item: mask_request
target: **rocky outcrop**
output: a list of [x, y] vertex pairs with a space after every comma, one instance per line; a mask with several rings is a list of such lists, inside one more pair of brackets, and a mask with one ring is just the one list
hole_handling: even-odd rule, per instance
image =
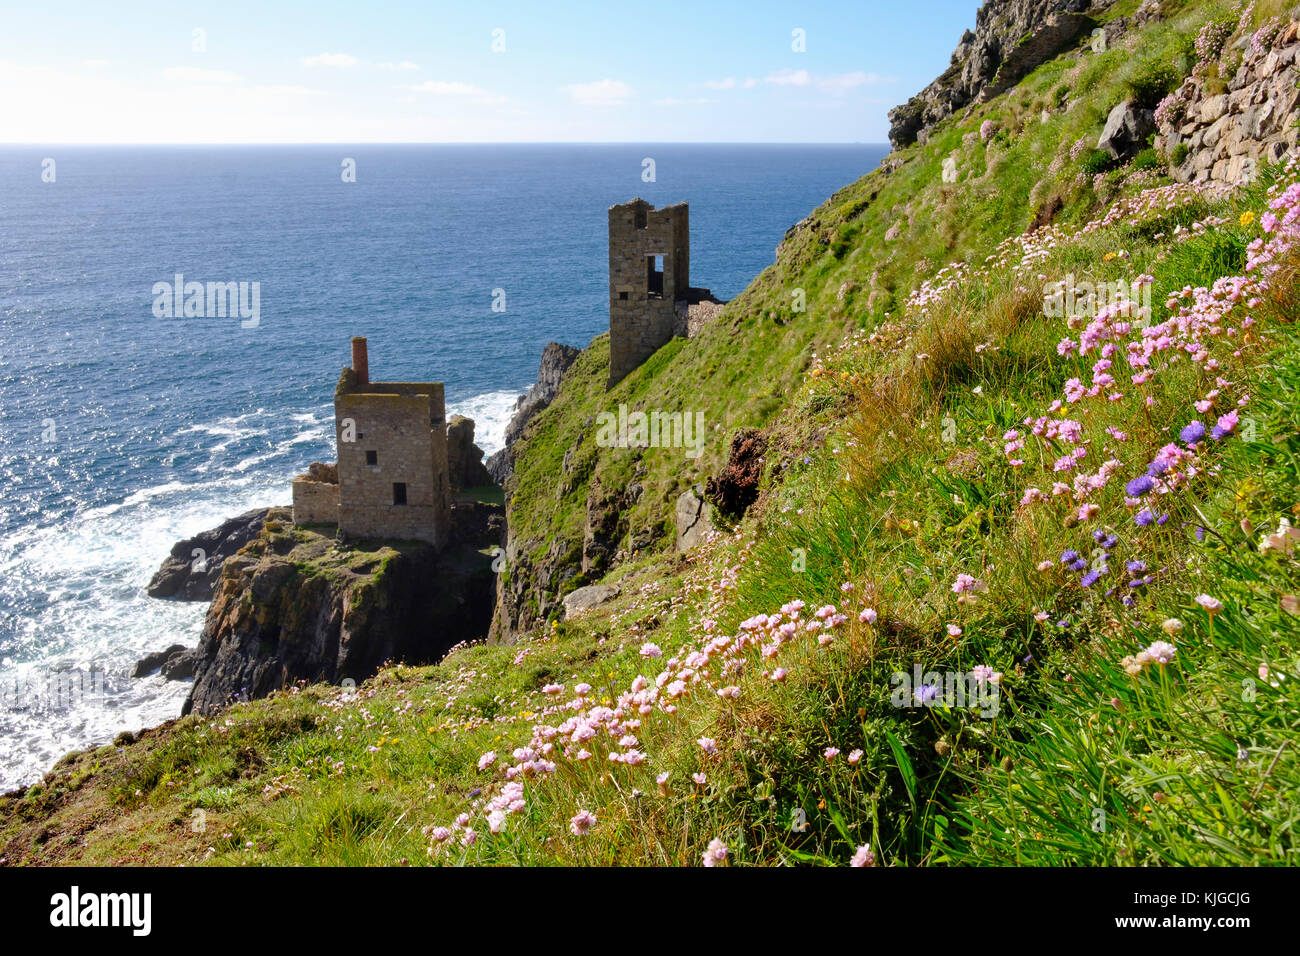
[[513, 471], [513, 456], [510, 448], [522, 434], [529, 421], [552, 401], [557, 393], [564, 373], [580, 355], [580, 349], [551, 341], [543, 349], [537, 381], [516, 403], [512, 417], [505, 431], [503, 448], [488, 458], [486, 468], [494, 482], [503, 486]]
[[1132, 158], [1146, 145], [1148, 138], [1156, 129], [1152, 110], [1141, 108], [1131, 101], [1124, 101], [1117, 104], [1110, 112], [1097, 145], [1097, 149], [1106, 151], [1114, 159], [1126, 160]]
[[713, 527], [709, 512], [709, 506], [701, 495], [703, 490], [697, 486], [684, 492], [677, 498], [675, 515], [676, 529], [676, 550], [685, 551], [699, 544]]
[[194, 601], [211, 601], [225, 561], [251, 540], [261, 534], [265, 520], [275, 520], [288, 524], [292, 523], [291, 511], [286, 508], [254, 510], [226, 521], [216, 528], [178, 542], [146, 588], [149, 597]]
[[715, 505], [722, 514], [732, 518], [739, 518], [758, 498], [763, 465], [763, 460], [767, 447], [766, 437], [756, 429], [743, 429], [734, 435], [730, 446], [728, 462], [717, 476], [708, 478], [705, 485], [705, 497]]
[[484, 452], [474, 442], [475, 423], [472, 419], [459, 415], [453, 415], [448, 424], [447, 439], [448, 469], [449, 481], [453, 489], [460, 490], [493, 484], [493, 480], [483, 462]]
[[1297, 120], [1300, 116], [1300, 89], [1296, 82], [1296, 70], [1300, 63], [1300, 22], [1293, 21], [1261, 29], [1257, 34], [1241, 37], [1225, 55], [1230, 58], [1234, 50], [1241, 49], [1241, 62], [1222, 92], [1211, 88], [1201, 79], [1193, 76], [1155, 112], [1159, 130], [1154, 145], [1172, 159], [1182, 159], [1171, 169], [1175, 178], [1185, 182], [1215, 181], [1236, 184], [1250, 180], [1262, 162], [1280, 162], [1297, 144]]
[[[456, 643], [485, 637], [491, 619], [494, 589], [491, 558], [481, 550], [487, 542], [457, 540], [441, 552], [425, 544], [408, 541], [367, 551], [306, 530], [287, 527], [281, 531], [265, 530], [225, 562], [195, 657], [194, 685], [183, 712], [209, 714], [236, 700], [260, 697], [298, 682], [336, 682], [350, 678], [360, 683], [387, 661], [434, 662]], [[480, 528], [477, 519], [456, 523], [456, 528]]]
[[610, 602], [619, 595], [621, 589], [612, 585], [598, 584], [578, 588], [564, 597], [563, 604], [566, 619], [571, 619]]
[[949, 68], [919, 94], [889, 112], [891, 143], [896, 149], [926, 139], [933, 126], [964, 107], [1005, 91], [1042, 63], [1070, 47], [1094, 25], [1086, 11], [1104, 9], [1111, 0], [1100, 0], [1095, 5], [1089, 0], [987, 0], [977, 13], [975, 31], [966, 30], [951, 58]]

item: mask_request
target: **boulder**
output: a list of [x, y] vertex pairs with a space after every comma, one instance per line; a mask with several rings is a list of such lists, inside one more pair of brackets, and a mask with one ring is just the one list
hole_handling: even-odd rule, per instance
[[1110, 111], [1103, 131], [1098, 141], [1097, 148], [1106, 151], [1115, 159], [1130, 159], [1146, 146], [1147, 138], [1156, 131], [1153, 110], [1139, 108], [1131, 101], [1126, 100], [1118, 104]]
[[702, 490], [697, 487], [687, 490], [678, 496], [676, 504], [676, 550], [686, 551], [698, 544], [713, 527], [708, 510], [708, 506], [702, 495]]
[[187, 651], [185, 645], [175, 644], [160, 651], [147, 654], [134, 665], [130, 677], [135, 678], [146, 676], [158, 670], [174, 655], [178, 655]]
[[563, 604], [566, 619], [572, 618], [592, 610], [611, 601], [619, 595], [620, 590], [617, 586], [602, 584], [597, 584], [579, 588], [564, 597]]

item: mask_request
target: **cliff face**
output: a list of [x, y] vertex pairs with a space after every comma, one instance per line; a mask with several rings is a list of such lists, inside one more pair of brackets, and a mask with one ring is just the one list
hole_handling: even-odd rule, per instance
[[490, 558], [468, 543], [439, 552], [422, 543], [406, 542], [364, 550], [320, 535], [271, 522], [255, 540], [225, 562], [198, 647], [194, 686], [183, 712], [211, 713], [233, 700], [260, 697], [299, 681], [315, 682], [362, 681], [386, 661], [434, 662], [456, 643], [484, 637], [490, 624], [494, 585]]
[[890, 111], [890, 143], [897, 149], [925, 139], [930, 129], [956, 111], [1008, 89], [1038, 65], [1072, 45], [1095, 25], [1085, 12], [1105, 9], [1111, 0], [1100, 0], [1094, 5], [1091, 0], [987, 0], [977, 13], [975, 31], [966, 30], [952, 55], [949, 68], [919, 94]]

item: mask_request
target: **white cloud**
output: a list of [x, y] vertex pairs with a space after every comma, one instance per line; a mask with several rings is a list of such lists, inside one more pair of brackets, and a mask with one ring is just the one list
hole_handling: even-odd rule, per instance
[[870, 86], [893, 83], [897, 81], [897, 77], [881, 75], [874, 73], [857, 72], [834, 75], [818, 78], [817, 83], [822, 88], [834, 91], [842, 91], [862, 86]]
[[427, 80], [418, 84], [407, 84], [400, 88], [419, 94], [429, 94], [439, 97], [464, 99], [479, 105], [499, 104], [507, 101], [504, 96], [492, 93], [474, 85], [457, 81], [443, 81]]
[[716, 99], [708, 98], [693, 98], [687, 99], [672, 97], [654, 100], [653, 102], [655, 106], [681, 106], [711, 104], [718, 102]]
[[858, 71], [848, 73], [819, 76], [802, 69], [796, 70], [786, 68], [770, 74], [764, 78], [764, 82], [772, 85], [804, 87], [813, 86], [832, 93], [841, 93], [863, 86], [869, 86], [893, 83], [897, 81], [896, 77]]
[[99, 69], [104, 67], [110, 65], [110, 61], [105, 59], [85, 59], [82, 64], [85, 67], [89, 69]]
[[589, 106], [616, 106], [622, 104], [634, 94], [632, 90], [625, 82], [606, 78], [601, 80], [588, 83], [573, 84], [563, 87], [578, 104]]
[[220, 70], [212, 70], [186, 66], [168, 68], [163, 71], [165, 79], [173, 83], [202, 84], [228, 84], [240, 82], [241, 77], [232, 72]]
[[310, 67], [321, 66], [337, 68], [349, 68], [355, 66], [358, 61], [356, 57], [346, 54], [321, 53], [315, 56], [301, 58], [302, 65]]
[[382, 62], [378, 64], [379, 69], [390, 71], [418, 71], [420, 68], [418, 64], [408, 60], [403, 60], [399, 62]]
[[727, 90], [742, 87], [747, 89], [752, 88], [758, 84], [758, 80], [753, 77], [748, 77], [742, 80], [732, 77], [728, 77], [717, 81], [706, 81], [703, 85], [708, 88], [718, 90]]
[[764, 81], [770, 84], [782, 86], [807, 86], [812, 80], [812, 75], [805, 69], [796, 70], [785, 68], [768, 75]]

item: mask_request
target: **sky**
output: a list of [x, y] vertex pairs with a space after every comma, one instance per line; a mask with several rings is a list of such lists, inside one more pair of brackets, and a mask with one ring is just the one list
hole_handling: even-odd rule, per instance
[[841, 143], [886, 141], [889, 111], [943, 72], [963, 30], [973, 26], [978, 0], [838, 0], [834, 2], [620, 2], [401, 2], [334, 0], [192, 3], [84, 0], [20, 4], [3, 0], [0, 9], [0, 143], [715, 142]]

